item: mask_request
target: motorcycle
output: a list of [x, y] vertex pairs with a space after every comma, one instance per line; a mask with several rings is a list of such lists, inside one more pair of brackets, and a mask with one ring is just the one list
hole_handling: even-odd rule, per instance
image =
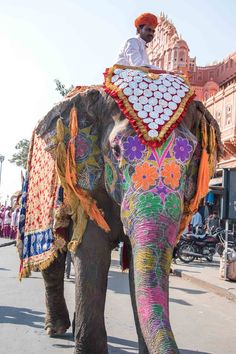
[[208, 262], [212, 262], [214, 254], [217, 252], [219, 253], [220, 248], [220, 244], [222, 248], [223, 241], [224, 243], [225, 230], [219, 229], [214, 230], [216, 231], [210, 230], [210, 234], [201, 232], [195, 233], [188, 233], [182, 236], [176, 252], [179, 259], [185, 263], [189, 263], [193, 261], [197, 258], [205, 258]]

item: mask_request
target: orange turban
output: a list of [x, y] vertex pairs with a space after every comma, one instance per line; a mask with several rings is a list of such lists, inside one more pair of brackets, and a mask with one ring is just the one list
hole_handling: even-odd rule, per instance
[[144, 13], [142, 14], [136, 18], [134, 23], [136, 28], [137, 28], [142, 25], [149, 25], [155, 28], [157, 27], [158, 23], [157, 17], [153, 14], [149, 13]]

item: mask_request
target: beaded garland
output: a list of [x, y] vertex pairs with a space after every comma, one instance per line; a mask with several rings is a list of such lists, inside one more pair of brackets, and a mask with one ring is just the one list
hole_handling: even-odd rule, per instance
[[106, 70], [105, 75], [104, 90], [113, 97], [126, 117], [137, 132], [140, 139], [143, 144], [147, 144], [152, 147], [157, 147], [162, 145], [171, 132], [180, 122], [183, 118], [184, 114], [189, 102], [195, 95], [189, 86], [187, 81], [184, 76], [170, 74], [163, 71], [154, 71], [146, 68], [138, 67], [131, 67], [116, 65]]

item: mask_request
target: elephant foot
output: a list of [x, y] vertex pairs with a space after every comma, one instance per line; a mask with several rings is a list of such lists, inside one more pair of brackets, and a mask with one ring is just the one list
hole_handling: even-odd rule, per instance
[[60, 327], [56, 328], [51, 326], [46, 329], [46, 331], [48, 336], [50, 337], [61, 336], [65, 334], [68, 328], [64, 327]]
[[60, 336], [64, 335], [66, 332], [70, 327], [70, 323], [64, 324], [58, 323], [54, 324], [49, 322], [45, 325], [45, 329], [49, 337]]

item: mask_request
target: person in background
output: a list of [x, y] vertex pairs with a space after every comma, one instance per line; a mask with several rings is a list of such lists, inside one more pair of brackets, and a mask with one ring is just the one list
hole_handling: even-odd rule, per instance
[[9, 205], [6, 209], [4, 217], [3, 228], [3, 237], [8, 238], [10, 238], [11, 230], [11, 218], [12, 214], [11, 212], [11, 208]]
[[198, 210], [193, 216], [191, 220], [190, 225], [192, 225], [193, 234], [194, 233], [196, 233], [198, 228], [203, 226], [202, 217]]
[[65, 275], [67, 279], [70, 279], [70, 275], [71, 269], [72, 258], [71, 254], [69, 250], [67, 250], [66, 260], [65, 265]]
[[3, 228], [5, 213], [5, 207], [2, 205], [0, 209], [0, 237], [3, 237]]
[[11, 232], [10, 236], [12, 239], [16, 239], [17, 227], [18, 227], [19, 219], [19, 208], [15, 208], [15, 209], [12, 214], [11, 221]]
[[215, 210], [208, 218], [207, 223], [207, 228], [210, 233], [213, 230], [218, 229], [216, 228], [220, 227], [220, 220], [218, 216], [218, 214]]
[[159, 70], [159, 68], [151, 65], [146, 51], [148, 42], [149, 43], [154, 39], [155, 28], [157, 27], [158, 23], [157, 17], [153, 14], [149, 13], [143, 13], [135, 20], [134, 24], [137, 30], [137, 36], [129, 39], [125, 42], [120, 51], [117, 59], [116, 64], [132, 66], [142, 66], [151, 68]]

